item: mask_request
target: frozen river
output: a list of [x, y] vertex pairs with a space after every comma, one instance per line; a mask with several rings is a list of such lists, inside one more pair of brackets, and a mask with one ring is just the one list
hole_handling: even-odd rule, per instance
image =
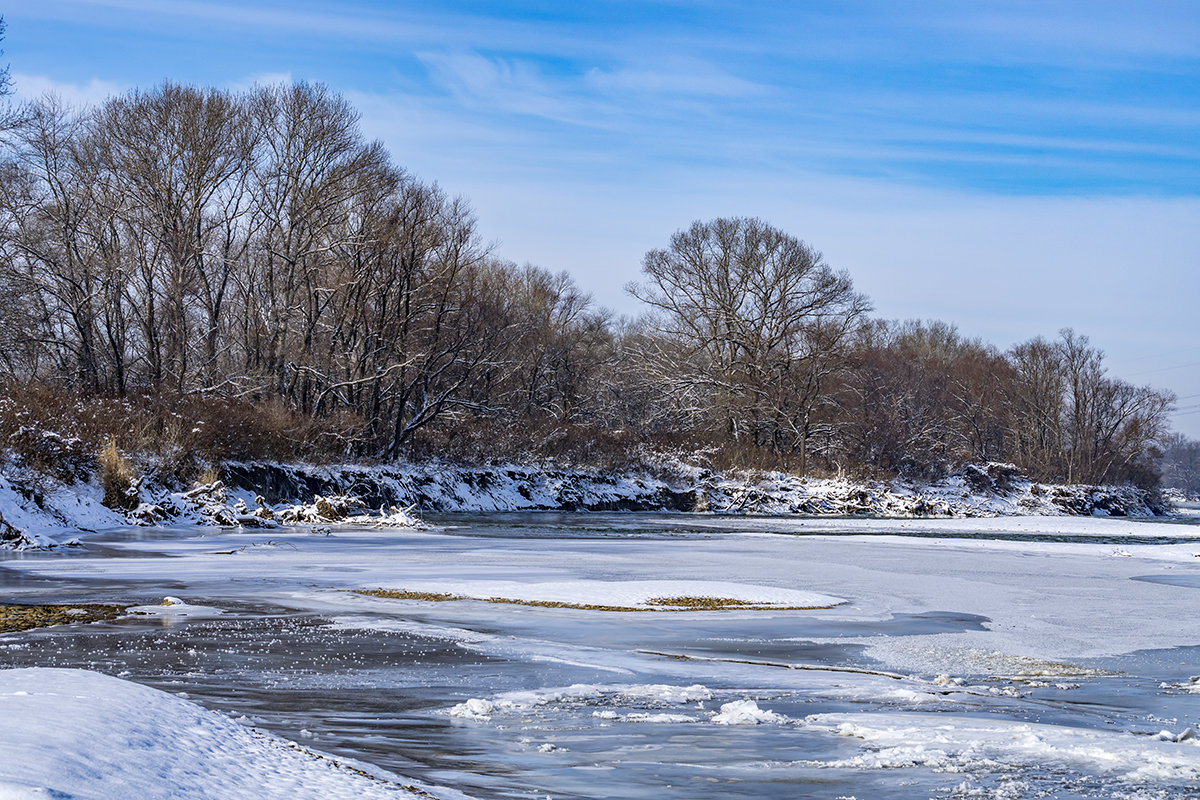
[[[1200, 714], [1200, 543], [1198, 525], [1111, 519], [849, 520], [650, 514], [544, 514], [442, 515], [423, 532], [337, 528], [329, 536], [308, 531], [134, 530], [98, 535], [66, 554], [7, 554], [0, 564], [0, 602], [155, 604], [170, 594], [191, 605], [113, 621], [0, 636], [0, 667], [75, 667], [96, 670], [168, 691], [319, 751], [354, 758], [480, 798], [1200, 798]], [[655, 610], [651, 597], [728, 597], [757, 605], [713, 610]], [[402, 599], [359, 595], [346, 590], [379, 588], [414, 593]]]

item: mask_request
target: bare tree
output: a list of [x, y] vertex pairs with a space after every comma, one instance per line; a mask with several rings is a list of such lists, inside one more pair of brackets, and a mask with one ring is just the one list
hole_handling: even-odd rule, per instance
[[1163, 484], [1168, 487], [1176, 488], [1194, 495], [1200, 494], [1200, 441], [1191, 439], [1177, 432], [1164, 437], [1163, 453], [1160, 462]]
[[348, 219], [355, 197], [373, 188], [364, 175], [388, 175], [387, 155], [379, 144], [365, 142], [358, 127], [358, 114], [345, 100], [318, 83], [260, 87], [247, 98], [250, 125], [260, 132], [252, 172], [254, 242], [252, 260], [240, 277], [239, 289], [245, 324], [247, 366], [270, 374], [277, 391], [310, 401], [316, 391], [309, 373], [288, 366], [309, 361], [315, 352], [319, 320], [331, 297], [330, 254], [355, 232]]
[[9, 133], [10, 168], [4, 181], [0, 207], [4, 216], [8, 282], [35, 312], [26, 333], [40, 342], [79, 387], [95, 391], [106, 383], [102, 362], [101, 320], [107, 292], [95, 230], [95, 204], [83, 175], [74, 145], [81, 126], [77, 116], [53, 98], [29, 105]]
[[855, 292], [847, 274], [831, 269], [817, 250], [758, 219], [727, 218], [694, 225], [673, 235], [668, 248], [649, 251], [642, 262], [647, 281], [627, 287], [632, 294], [661, 313], [662, 332], [679, 340], [686, 348], [685, 358], [675, 365], [689, 392], [703, 387], [720, 427], [735, 441], [747, 439], [781, 453], [798, 452], [802, 471], [806, 465], [806, 446], [814, 428], [813, 410], [826, 398], [825, 384], [853, 330], [871, 307], [865, 297]]
[[1070, 329], [1061, 330], [1059, 341], [1051, 343], [1039, 338], [1015, 347], [1010, 356], [1018, 376], [1014, 389], [1014, 430], [1026, 464], [1037, 474], [1070, 482], [1153, 481], [1153, 453], [1166, 431], [1166, 419], [1175, 399], [1173, 394], [1148, 387], [1138, 387], [1107, 376], [1103, 363], [1103, 352], [1091, 346], [1088, 338]]
[[183, 392], [193, 387], [196, 376], [212, 377], [216, 369], [217, 331], [233, 266], [220, 240], [228, 237], [232, 220], [244, 213], [240, 199], [253, 128], [245, 122], [236, 98], [224, 92], [167, 84], [149, 92], [135, 92], [109, 100], [95, 112], [87, 147], [108, 206], [117, 217], [128, 240], [136, 245], [136, 305], [152, 382]]
[[[6, 64], [3, 68], [0, 68], [0, 97], [12, 95], [13, 90], [13, 85], [9, 65]], [[6, 33], [7, 25], [6, 21], [0, 15], [0, 42], [4, 39]], [[0, 50], [1, 56], [4, 50]]]
[[360, 132], [357, 113], [346, 100], [319, 84], [275, 85], [237, 93], [167, 84], [111, 99], [92, 111], [76, 111], [50, 99], [24, 106], [0, 127], [0, 366], [8, 384], [51, 382], [91, 395], [151, 395], [164, 419], [189, 403], [216, 400], [301, 420], [312, 451], [397, 458], [449, 443], [481, 442], [497, 451], [525, 438], [545, 452], [590, 452], [589, 441], [715, 447], [725, 463], [847, 467], [888, 474], [937, 475], [971, 460], [1011, 459], [1039, 478], [1151, 483], [1173, 395], [1111, 378], [1087, 338], [1066, 329], [1056, 341], [1033, 339], [1004, 355], [942, 323], [868, 322], [869, 302], [812, 247], [760, 220], [736, 217], [696, 223], [644, 257], [644, 281], [629, 288], [650, 310], [639, 320], [613, 320], [564, 274], [498, 260], [481, 240], [468, 202], [410, 176]]

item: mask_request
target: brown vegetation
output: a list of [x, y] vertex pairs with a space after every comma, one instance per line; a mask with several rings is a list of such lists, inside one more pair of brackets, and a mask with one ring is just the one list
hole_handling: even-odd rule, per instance
[[126, 609], [122, 606], [97, 604], [82, 604], [80, 605], [0, 605], [0, 633], [5, 633], [55, 625], [113, 620]]
[[753, 603], [730, 598], [700, 597], [662, 597], [649, 599], [646, 606], [627, 606], [519, 599], [498, 597], [480, 598], [449, 594], [402, 590], [373, 589], [369, 590], [353, 590], [357, 594], [389, 599], [415, 600], [433, 602], [472, 601], [546, 608], [619, 612], [674, 612], [712, 610], [816, 610], [830, 608], [833, 606], [790, 606], [765, 603]]
[[98, 460], [98, 480], [104, 493], [102, 503], [111, 508], [130, 510], [136, 507], [138, 502], [137, 487], [137, 477], [130, 463], [118, 449], [115, 440], [111, 438], [100, 454]]

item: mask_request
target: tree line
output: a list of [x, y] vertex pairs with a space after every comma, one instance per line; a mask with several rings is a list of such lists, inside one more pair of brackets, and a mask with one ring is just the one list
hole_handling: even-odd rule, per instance
[[590, 462], [661, 450], [704, 453], [718, 466], [776, 466], [803, 472], [937, 476], [973, 461], [1011, 461], [1035, 477], [1073, 481], [1151, 483], [1173, 396], [1111, 377], [1088, 338], [1066, 329], [1054, 340], [1036, 338], [1005, 352], [943, 324], [873, 320], [870, 302], [812, 246], [758, 219], [726, 218], [696, 223], [645, 255], [642, 280], [628, 288], [646, 309], [637, 319], [619, 318], [593, 304], [566, 273], [506, 262], [482, 242], [469, 203], [409, 174], [360, 131], [357, 112], [343, 97], [318, 84], [272, 85], [234, 93], [168, 83], [77, 110], [48, 97], [15, 110], [5, 127], [0, 159], [0, 370], [8, 386], [51, 385], [87, 398], [157, 397], [158, 408], [183, 407], [195, 397], [276, 410], [307, 420], [313, 454], [390, 460], [438, 453], [476, 459], [562, 456]]

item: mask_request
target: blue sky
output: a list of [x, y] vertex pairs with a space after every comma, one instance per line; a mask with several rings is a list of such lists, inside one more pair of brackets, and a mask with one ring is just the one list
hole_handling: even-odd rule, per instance
[[[22, 97], [52, 90], [80, 104], [165, 79], [229, 87], [280, 79], [321, 81], [346, 94], [363, 111], [363, 129], [386, 142], [398, 164], [473, 201], [483, 231], [504, 257], [569, 271], [599, 302], [627, 313], [636, 310], [621, 288], [637, 276], [641, 254], [695, 219], [738, 214], [760, 216], [821, 248], [833, 265], [847, 268], [884, 317], [939, 317], [1003, 346], [1073, 325], [1106, 351], [1113, 373], [1178, 391], [1181, 409], [1200, 408], [1200, 55], [1200, 2], [841, 2], [837, 3], [661, 2], [234, 3], [41, 0], [6, 4], [6, 55]], [[1177, 428], [1200, 437], [1200, 411], [1178, 415]]]

